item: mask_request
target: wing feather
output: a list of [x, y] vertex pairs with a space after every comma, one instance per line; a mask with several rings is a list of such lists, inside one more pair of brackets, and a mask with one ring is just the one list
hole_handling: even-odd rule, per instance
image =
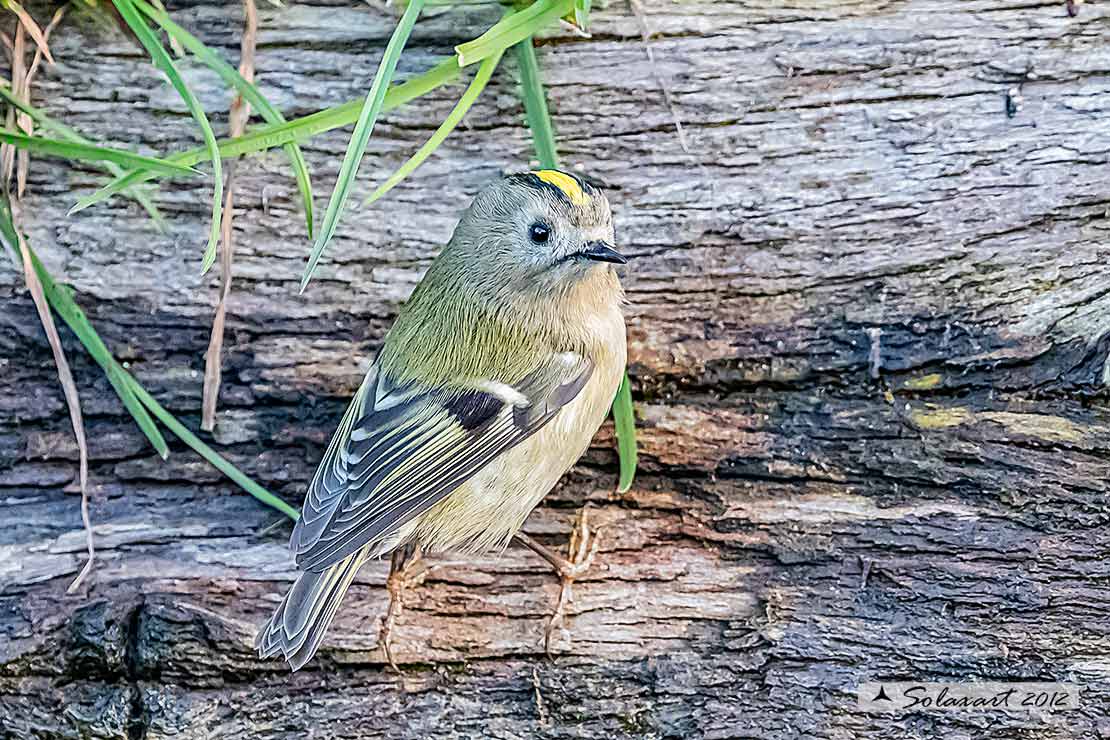
[[384, 540], [397, 529], [444, 498], [498, 456], [538, 431], [581, 391], [593, 372], [593, 363], [577, 354], [559, 353], [513, 386], [493, 381], [481, 381], [457, 388], [432, 388], [413, 383], [395, 386], [375, 364], [346, 411], [308, 490], [301, 519], [294, 530], [291, 545], [300, 568], [319, 572], [366, 546]]

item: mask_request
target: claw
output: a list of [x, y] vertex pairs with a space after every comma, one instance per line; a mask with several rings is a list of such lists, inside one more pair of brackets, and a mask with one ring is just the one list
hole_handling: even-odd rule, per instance
[[544, 649], [549, 659], [554, 659], [552, 648], [552, 640], [557, 631], [567, 632], [564, 627], [566, 606], [573, 600], [573, 584], [575, 579], [585, 574], [591, 566], [600, 544], [597, 530], [591, 532], [588, 525], [587, 509], [583, 507], [578, 514], [568, 542], [568, 558], [564, 558], [523, 533], [518, 533], [517, 538], [552, 565], [561, 581], [559, 596], [551, 616], [545, 629]]
[[395, 550], [392, 555], [389, 575], [386, 582], [386, 588], [390, 598], [389, 605], [379, 632], [379, 641], [388, 664], [396, 673], [402, 673], [392, 652], [392, 633], [397, 621], [404, 611], [404, 592], [410, 586], [420, 586], [430, 569], [422, 558], [419, 545], [405, 545]]

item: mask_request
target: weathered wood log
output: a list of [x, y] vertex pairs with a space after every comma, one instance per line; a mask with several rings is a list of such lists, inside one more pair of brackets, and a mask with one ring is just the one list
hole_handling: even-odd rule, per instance
[[[1062, 3], [997, 0], [811, 3], [644, 2], [655, 65], [648, 64], [639, 24], [623, 1], [596, 12], [592, 39], [560, 33], [539, 49], [563, 156], [608, 186], [628, 267], [631, 372], [639, 414], [642, 471], [632, 492], [616, 496], [612, 430], [604, 429], [584, 461], [529, 520], [525, 531], [560, 546], [580, 505], [604, 528], [596, 566], [578, 585], [555, 661], [543, 657], [543, 630], [558, 584], [536, 556], [515, 547], [498, 557], [445, 559], [409, 597], [395, 636], [403, 677], [385, 671], [376, 632], [385, 607], [384, 562], [361, 574], [318, 658], [298, 675], [253, 657], [252, 634], [293, 575], [283, 522], [177, 443], [166, 463], [151, 451], [96, 368], [66, 334], [89, 428], [98, 565], [81, 594], [64, 594], [84, 555], [74, 445], [48, 348], [17, 270], [0, 260], [0, 738], [415, 737], [1088, 738], [1110, 734], [1110, 507], [1108, 210], [1110, 206], [1110, 9], [1088, 2], [1071, 18]], [[294, 184], [281, 151], [244, 159], [237, 178], [236, 252], [216, 446], [239, 466], [291, 502], [298, 501], [343, 407], [396, 312], [475, 191], [502, 171], [525, 167], [532, 154], [508, 59], [489, 90], [440, 153], [377, 206], [350, 208], [316, 280], [302, 297], [296, 289], [307, 246]], [[198, 275], [210, 190], [201, 180], [163, 184], [156, 201], [171, 217], [171, 233], [157, 235], [136, 206], [120, 199], [67, 218], [66, 208], [101, 181], [96, 172], [35, 158], [24, 210], [29, 238], [115, 352], [168, 408], [198, 427], [203, 363], [218, 278]], [[58, 65], [41, 71], [34, 102], [92, 137], [162, 153], [198, 144], [183, 107], [124, 35], [70, 18], [52, 40]], [[263, 7], [256, 68], [259, 85], [289, 117], [363, 95], [393, 21], [380, 7], [322, 1]], [[1081, 709], [1041, 716], [1005, 712], [868, 715], [855, 710], [855, 687], [866, 680], [1071, 680], [1085, 685]], [[359, 177], [365, 194], [424, 139], [451, 106], [460, 86], [390, 113], [379, 126]], [[415, 73], [496, 18], [495, 6], [428, 12], [402, 61], [401, 74]], [[235, 61], [241, 24], [237, 5], [200, 0], [169, 5], [175, 18]], [[336, 131], [304, 143], [321, 203], [333, 184], [348, 134]], [[229, 93], [197, 64], [181, 64], [215, 122], [225, 127]]]

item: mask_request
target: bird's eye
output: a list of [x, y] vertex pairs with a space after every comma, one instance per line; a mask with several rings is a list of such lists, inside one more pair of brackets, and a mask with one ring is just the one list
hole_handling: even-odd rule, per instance
[[533, 243], [540, 244], [545, 243], [550, 239], [551, 229], [547, 224], [541, 222], [537, 222], [530, 225], [528, 229], [528, 236]]

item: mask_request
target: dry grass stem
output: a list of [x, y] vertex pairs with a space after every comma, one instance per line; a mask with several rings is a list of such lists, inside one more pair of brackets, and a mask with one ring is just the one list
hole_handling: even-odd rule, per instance
[[19, 3], [12, 0], [4, 0], [3, 5], [17, 16], [21, 28], [25, 30], [35, 43], [39, 54], [44, 55], [50, 64], [55, 64], [47, 43], [48, 33], [43, 32], [33, 18]]
[[[65, 15], [66, 7], [63, 6], [56, 9], [52, 17], [50, 22], [43, 31], [44, 40], [48, 40]], [[43, 59], [48, 50], [44, 51], [44, 47], [38, 46], [27, 76], [29, 80], [34, 78]], [[54, 65], [53, 59], [47, 58], [47, 61]]]
[[[26, 72], [24, 31], [22, 25], [17, 24], [14, 32], [10, 55], [11, 83], [13, 94], [19, 96], [23, 86], [23, 82]], [[13, 176], [16, 154], [16, 149], [9, 144], [0, 145], [0, 176], [6, 189], [9, 185]], [[9, 107], [6, 116], [5, 123], [9, 129], [14, 127], [17, 121], [16, 111], [13, 107]]]
[[[89, 512], [88, 487], [88, 449], [78, 391], [62, 346], [60, 337], [41, 284], [30, 257], [30, 253], [22, 234], [16, 231], [26, 286], [31, 294], [41, 323], [50, 345], [65, 398], [79, 453], [79, 469], [78, 486], [81, 496], [81, 516], [86, 535], [87, 559], [80, 572], [67, 589], [70, 594], [76, 591], [92, 570], [95, 559], [94, 537]], [[19, 99], [29, 102], [31, 85], [44, 57], [53, 64], [46, 45], [47, 40], [64, 16], [64, 8], [59, 8], [44, 32], [34, 25], [37, 47], [30, 67], [25, 64], [26, 47], [24, 33], [31, 31], [26, 19], [20, 15], [20, 22], [15, 31], [14, 41], [5, 40], [11, 54], [12, 90]], [[2, 165], [4, 190], [8, 190], [12, 174], [13, 162], [17, 162], [16, 173], [17, 184], [15, 198], [10, 198], [13, 223], [17, 225], [21, 222], [19, 204], [25, 192], [29, 162], [27, 151], [20, 151], [15, 158], [12, 147], [5, 147], [0, 156]], [[33, 133], [33, 123], [28, 115], [20, 113], [17, 117], [9, 108], [7, 122], [10, 127], [13, 123], [28, 134]]]
[[[233, 247], [232, 239], [233, 197], [238, 160], [228, 165], [221, 230], [220, 275], [220, 291], [205, 361], [201, 428], [208, 432], [214, 429], [219, 389], [221, 382], [221, 358], [227, 306], [231, 288]], [[245, 25], [241, 45], [240, 75], [249, 82], [253, 82], [254, 76], [258, 18], [254, 0], [244, 0]], [[243, 135], [251, 109], [241, 96], [235, 96], [230, 108], [229, 119], [230, 137], [238, 137]]]
[[[79, 488], [81, 496], [81, 509], [83, 525], [86, 533], [87, 557], [86, 563], [66, 591], [73, 594], [91, 571], [95, 558], [93, 534], [89, 513], [88, 492], [88, 451], [79, 396], [61, 341], [40, 281], [31, 261], [30, 254], [22, 235], [17, 233], [25, 280], [50, 345], [66, 401], [79, 452]], [[17, 221], [18, 208], [13, 202], [12, 209], [13, 221]]]
[[[29, 103], [31, 85], [44, 57], [43, 46], [38, 46], [29, 67], [25, 64], [26, 47], [25, 38], [26, 24], [21, 22], [16, 25], [14, 41], [4, 36], [5, 45], [8, 49], [11, 60], [12, 92], [21, 100]], [[16, 174], [16, 196], [21, 199], [25, 194], [29, 165], [29, 153], [25, 150], [16, 150], [7, 144], [0, 147], [0, 169], [5, 183], [10, 182], [14, 165]], [[9, 109], [6, 120], [8, 128], [17, 126], [19, 130], [28, 135], [33, 135], [33, 121], [29, 115]], [[44, 31], [38, 31], [45, 42], [64, 16], [65, 12], [64, 7], [56, 10], [50, 23]]]

